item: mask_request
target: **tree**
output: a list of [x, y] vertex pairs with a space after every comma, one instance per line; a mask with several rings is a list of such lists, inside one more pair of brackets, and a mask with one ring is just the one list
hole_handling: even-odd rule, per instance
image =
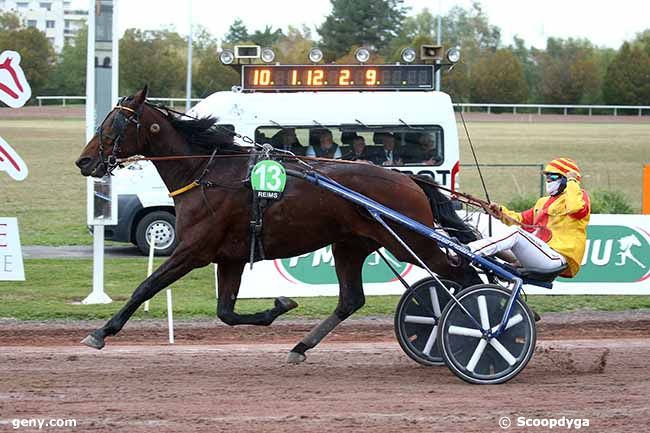
[[256, 30], [253, 35], [250, 36], [251, 41], [260, 46], [265, 47], [270, 47], [278, 42], [283, 35], [283, 33], [281, 29], [272, 30], [272, 27], [267, 25], [263, 31]]
[[418, 49], [419, 45], [423, 43], [432, 44], [435, 36], [435, 18], [426, 7], [415, 16], [407, 16], [403, 22], [399, 33], [391, 42], [390, 46], [387, 51], [387, 60], [390, 62], [401, 62], [401, 51], [407, 47], [412, 47]]
[[519, 61], [522, 65], [527, 86], [528, 101], [533, 101], [536, 99], [537, 95], [538, 84], [540, 80], [540, 75], [538, 66], [536, 63], [535, 59], [538, 54], [538, 50], [535, 48], [527, 48], [523, 39], [515, 35], [513, 39], [514, 44], [509, 47], [513, 54]]
[[222, 65], [217, 56], [202, 56], [198, 61], [193, 69], [193, 77], [192, 81], [193, 97], [203, 98], [217, 91], [229, 90], [235, 85], [240, 84], [240, 78], [239, 74], [236, 70], [229, 66]]
[[308, 27], [304, 26], [301, 30], [295, 27], [289, 26], [286, 35], [283, 35], [273, 47], [276, 52], [277, 60], [284, 64], [302, 64], [308, 61], [308, 51], [317, 44], [311, 38], [311, 33]]
[[609, 66], [604, 82], [603, 91], [606, 103], [618, 105], [646, 105], [650, 104], [650, 55], [640, 46], [633, 46], [626, 41], [612, 62]]
[[501, 32], [500, 27], [490, 24], [487, 16], [483, 11], [481, 6], [478, 2], [474, 1], [468, 10], [458, 6], [453, 7], [449, 12], [442, 20], [443, 27], [441, 36], [444, 46], [458, 46], [462, 49], [465, 62], [470, 65], [479, 58], [481, 53], [488, 51], [494, 52], [500, 46]]
[[194, 30], [193, 49], [192, 92], [192, 96], [202, 98], [207, 96], [217, 91], [228, 90], [240, 81], [238, 73], [231, 67], [222, 65], [218, 58], [218, 41], [203, 26], [199, 26]]
[[334, 59], [340, 57], [350, 50], [352, 46], [363, 45], [376, 52], [380, 51], [388, 47], [392, 39], [396, 37], [399, 32], [405, 13], [405, 9], [402, 5], [403, 0], [331, 0], [332, 6], [332, 11], [323, 24], [317, 29], [322, 41], [322, 46], [328, 59]]
[[0, 46], [2, 51], [7, 50], [12, 50], [18, 52], [21, 56], [21, 66], [24, 72], [32, 90], [32, 94], [36, 96], [41, 94], [48, 81], [48, 77], [51, 71], [54, 60], [54, 51], [44, 33], [34, 28], [24, 28], [15, 26], [15, 15], [8, 13], [0, 15]]
[[66, 43], [48, 80], [47, 86], [44, 90], [45, 94], [62, 95], [84, 95], [86, 91], [86, 73], [87, 51], [87, 27], [83, 27], [76, 35], [74, 44]]
[[11, 11], [9, 11], [0, 14], [0, 32], [7, 31], [11, 31], [18, 30], [21, 26], [21, 20], [19, 16], [15, 13]]
[[528, 88], [524, 75], [522, 64], [510, 50], [504, 49], [499, 49], [494, 54], [488, 53], [481, 58], [474, 66], [472, 73], [471, 93], [472, 101], [477, 102], [512, 103], [521, 103], [526, 101]]
[[572, 39], [549, 38], [545, 52], [539, 52], [536, 59], [539, 65], [540, 77], [538, 84], [538, 91], [542, 102], [548, 103], [569, 104], [591, 103], [600, 102], [600, 90], [603, 77], [603, 69], [599, 64], [597, 51], [587, 39]]
[[187, 49], [187, 41], [177, 33], [169, 30], [153, 31], [144, 31], [137, 29], [127, 29], [120, 43], [120, 93], [131, 94], [141, 88], [144, 84], [149, 83], [153, 95], [161, 95], [175, 97], [185, 96], [185, 84]]
[[473, 66], [482, 56], [497, 50], [500, 44], [501, 32], [499, 27], [489, 23], [489, 19], [478, 2], [474, 1], [468, 10], [456, 5], [442, 18], [441, 38], [443, 46], [448, 47], [458, 46], [461, 50], [461, 61], [451, 71], [441, 73], [441, 89], [450, 94], [453, 100], [459, 102], [473, 102], [471, 93], [472, 83], [474, 75]]
[[638, 46], [642, 49], [650, 56], [650, 29], [647, 29], [642, 32], [637, 33], [636, 37], [633, 42], [633, 45]]
[[228, 31], [224, 37], [224, 42], [227, 44], [235, 44], [249, 41], [249, 36], [247, 28], [243, 22], [240, 18], [236, 18], [229, 28]]

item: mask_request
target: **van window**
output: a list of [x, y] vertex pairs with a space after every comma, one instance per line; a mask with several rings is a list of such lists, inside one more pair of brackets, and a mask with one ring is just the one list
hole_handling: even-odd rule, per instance
[[291, 151], [297, 155], [301, 155], [357, 161], [364, 161], [378, 165], [389, 166], [440, 166], [444, 160], [444, 140], [442, 127], [436, 125], [420, 126], [378, 126], [374, 127], [357, 125], [320, 125], [318, 126], [265, 126], [256, 128], [255, 138], [258, 143], [268, 143], [279, 149]]

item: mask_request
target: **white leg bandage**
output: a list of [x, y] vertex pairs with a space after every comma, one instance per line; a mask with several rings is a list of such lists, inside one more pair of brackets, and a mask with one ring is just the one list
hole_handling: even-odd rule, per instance
[[485, 256], [491, 256], [499, 252], [506, 250], [511, 250], [523, 267], [528, 267], [546, 270], [552, 270], [567, 262], [563, 256], [555, 251], [539, 238], [516, 227], [510, 227], [499, 235], [475, 241], [468, 244], [469, 248], [478, 255]]

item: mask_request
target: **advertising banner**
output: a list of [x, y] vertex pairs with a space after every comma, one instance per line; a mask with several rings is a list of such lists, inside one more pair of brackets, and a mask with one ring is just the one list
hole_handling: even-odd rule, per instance
[[[534, 294], [650, 294], [650, 215], [592, 215], [588, 231], [587, 246], [581, 270], [577, 277], [572, 279], [558, 278], [551, 290], [530, 286], [526, 286], [526, 293]], [[284, 296], [337, 296], [339, 291], [331, 245], [316, 251], [296, 257], [256, 263], [252, 272], [247, 268], [243, 276], [240, 297], [249, 298]], [[364, 290], [366, 295], [402, 295], [404, 288], [376, 252], [366, 259], [363, 271]], [[381, 249], [383, 253], [404, 279], [411, 283], [427, 276], [426, 272], [416, 266], [399, 262], [388, 251]], [[496, 234], [503, 226], [493, 220], [493, 229]], [[487, 224], [487, 218], [479, 223], [481, 227]]]
[[22, 254], [19, 235], [17, 218], [12, 218], [0, 217], [0, 281], [24, 281], [25, 279]]

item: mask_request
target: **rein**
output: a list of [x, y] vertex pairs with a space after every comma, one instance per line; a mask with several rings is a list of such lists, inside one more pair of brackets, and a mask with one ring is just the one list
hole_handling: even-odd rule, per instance
[[467, 193], [464, 193], [447, 188], [430, 181], [428, 179], [418, 178], [428, 184], [438, 189], [449, 193], [455, 199], [465, 204], [481, 208], [489, 215], [500, 220], [504, 220], [512, 224], [520, 226], [526, 229], [530, 229], [534, 230], [542, 228], [542, 226], [526, 224], [519, 221], [501, 212], [495, 212], [490, 208], [490, 203], [486, 201], [473, 196]]

